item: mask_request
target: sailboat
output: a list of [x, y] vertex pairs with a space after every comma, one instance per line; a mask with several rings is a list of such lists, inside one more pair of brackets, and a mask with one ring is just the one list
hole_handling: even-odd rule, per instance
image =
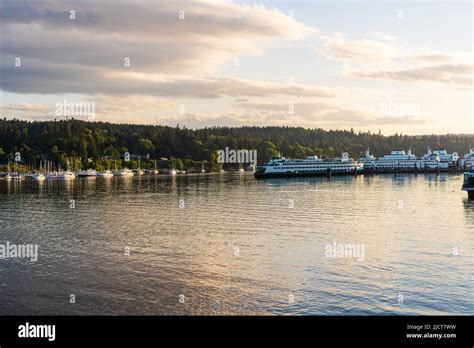
[[66, 171], [62, 172], [59, 174], [59, 178], [62, 179], [68, 180], [73, 179], [76, 177], [74, 173], [73, 172], [69, 170], [69, 161], [67, 161], [67, 163], [68, 169]]
[[7, 174], [3, 177], [4, 180], [9, 181], [12, 179], [11, 175]]
[[175, 168], [175, 163], [173, 157], [172, 159], [172, 168], [170, 172], [171, 175], [175, 175], [177, 174], [177, 170]]
[[14, 172], [12, 176], [11, 174], [11, 179], [19, 181], [25, 179], [25, 177], [19, 173], [19, 170], [18, 165], [15, 161], [14, 168]]
[[152, 174], [159, 174], [159, 171], [157, 169], [156, 158], [154, 161], [154, 171], [153, 169]]
[[41, 181], [45, 180], [45, 175], [41, 172], [43, 172], [42, 164], [41, 160], [40, 162], [39, 171], [37, 172], [31, 176], [32, 179], [37, 181]]
[[138, 160], [138, 164], [137, 175], [139, 176], [144, 174], [143, 170], [140, 169], [140, 160]]

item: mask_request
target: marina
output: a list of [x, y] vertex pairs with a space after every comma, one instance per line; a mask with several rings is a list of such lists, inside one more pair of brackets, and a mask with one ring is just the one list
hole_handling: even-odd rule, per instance
[[[249, 165], [246, 170], [253, 171], [256, 178], [300, 176], [377, 174], [382, 173], [423, 173], [458, 172], [474, 169], [474, 151], [472, 147], [461, 159], [456, 152], [449, 153], [444, 149], [431, 150], [428, 146], [427, 152], [419, 158], [411, 150], [395, 149], [389, 154], [376, 158], [370, 153], [370, 149], [366, 149], [365, 153], [356, 160], [350, 157], [348, 153], [344, 151], [339, 158], [319, 158], [315, 155], [310, 155], [303, 159], [279, 157], [273, 157], [261, 166], [254, 167]], [[59, 179], [110, 177], [114, 176], [127, 177], [139, 175], [167, 175], [186, 174], [186, 170], [169, 169], [163, 168], [158, 171], [155, 160], [155, 169], [130, 169], [126, 168], [113, 170], [104, 170], [98, 171], [93, 169], [79, 170], [69, 170], [63, 171], [59, 165], [54, 171], [52, 162], [47, 162], [45, 169], [40, 165], [39, 170], [31, 170], [25, 173], [19, 173], [17, 163], [15, 163], [16, 170], [12, 172], [8, 171], [0, 173], [0, 180], [22, 180], [26, 178], [32, 178], [36, 180], [49, 179]], [[200, 173], [206, 173], [203, 161]], [[244, 172], [244, 168], [240, 164], [238, 172]]]
[[[369, 148], [355, 161], [347, 152], [343, 152], [340, 157], [322, 159], [315, 155], [310, 155], [303, 159], [296, 159], [275, 156], [261, 166], [254, 167], [250, 164], [246, 170], [253, 172], [256, 179], [287, 177], [318, 176], [325, 176], [329, 179], [333, 176], [352, 176], [363, 175], [368, 176], [380, 174], [399, 174], [403, 173], [416, 174], [425, 174], [434, 173], [439, 176], [442, 172], [457, 174], [465, 172], [467, 179], [471, 177], [474, 170], [474, 152], [471, 148], [461, 159], [456, 152], [449, 153], [444, 149], [431, 150], [428, 146], [426, 153], [420, 157], [413, 154], [410, 148], [406, 151], [402, 149], [393, 150], [390, 154], [384, 155], [378, 158], [372, 155]], [[140, 163], [137, 169], [132, 170], [127, 168], [111, 170], [104, 170], [98, 171], [91, 168], [84, 170], [61, 170], [60, 166], [55, 167], [52, 162], [47, 161], [44, 169], [40, 163], [40, 169], [22, 173], [18, 171], [19, 166], [15, 162], [15, 171], [0, 173], [0, 180], [10, 182], [16, 182], [28, 179], [40, 182], [46, 180], [58, 179], [63, 180], [107, 178], [117, 177], [128, 178], [135, 176], [165, 176], [190, 175], [184, 170], [162, 168], [158, 170], [155, 159], [153, 169], [140, 169]], [[463, 185], [462, 189], [468, 192], [469, 199], [474, 199], [474, 194], [470, 186], [472, 184], [470, 180]], [[207, 172], [204, 168], [204, 161], [199, 172], [194, 173], [203, 175], [219, 173], [225, 173], [222, 169], [216, 172]], [[244, 166], [239, 163], [238, 173], [245, 173]]]

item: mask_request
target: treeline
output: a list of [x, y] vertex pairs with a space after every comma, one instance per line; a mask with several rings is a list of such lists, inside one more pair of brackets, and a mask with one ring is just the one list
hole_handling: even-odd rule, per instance
[[48, 160], [60, 164], [64, 167], [71, 158], [81, 163], [82, 167], [93, 167], [105, 161], [109, 167], [111, 160], [123, 158], [126, 152], [130, 153], [133, 160], [142, 159], [149, 167], [151, 159], [172, 158], [186, 166], [185, 163], [194, 165], [205, 163], [207, 167], [218, 168], [216, 151], [228, 147], [232, 149], [257, 149], [259, 164], [279, 153], [288, 157], [302, 158], [314, 153], [320, 157], [337, 157], [345, 150], [356, 159], [368, 146], [376, 157], [385, 154], [396, 148], [411, 149], [417, 155], [422, 155], [428, 146], [433, 148], [444, 147], [450, 152], [456, 151], [461, 155], [468, 151], [470, 145], [474, 146], [474, 135], [434, 135], [410, 136], [399, 134], [385, 136], [379, 133], [330, 130], [289, 127], [216, 127], [197, 129], [149, 125], [117, 124], [101, 122], [90, 122], [78, 120], [32, 121], [5, 118], [0, 120], [0, 162], [4, 163], [15, 160], [15, 153], [20, 152], [23, 163], [38, 165], [40, 161]]

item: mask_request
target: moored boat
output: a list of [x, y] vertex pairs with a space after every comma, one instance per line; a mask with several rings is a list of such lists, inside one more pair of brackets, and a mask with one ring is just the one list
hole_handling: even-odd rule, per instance
[[32, 179], [36, 181], [42, 181], [46, 179], [45, 175], [41, 174], [42, 173], [39, 173], [32, 175], [31, 178]]
[[340, 158], [330, 159], [320, 159], [315, 155], [308, 156], [306, 159], [292, 159], [281, 157], [274, 157], [267, 162], [262, 166], [258, 166], [254, 174], [255, 178], [278, 177], [301, 176], [308, 176], [348, 174], [356, 174], [363, 171], [363, 165], [349, 157], [348, 153], [344, 152]]
[[361, 155], [358, 160], [359, 162], [365, 165], [367, 163], [368, 166], [372, 164], [376, 159], [370, 152], [370, 150], [371, 149], [367, 148], [364, 154], [365, 155]]
[[25, 176], [18, 173], [15, 173], [11, 175], [11, 179], [16, 181], [20, 181], [25, 180]]
[[97, 175], [100, 177], [112, 177], [115, 175], [109, 170], [103, 170], [105, 171], [100, 171]]
[[82, 178], [85, 177], [90, 178], [94, 178], [98, 176], [98, 175], [97, 171], [92, 169], [87, 169], [89, 170], [79, 172], [78, 175], [78, 177]]
[[469, 171], [464, 173], [464, 180], [463, 184], [462, 189], [463, 190], [467, 191], [469, 200], [470, 199], [474, 199], [474, 171]]
[[74, 179], [76, 177], [74, 173], [68, 170], [61, 173], [60, 173], [58, 177], [61, 179], [68, 180]]
[[60, 174], [57, 172], [52, 171], [54, 172], [49, 172], [45, 175], [46, 179], [55, 179], [60, 178]]
[[467, 170], [474, 170], [474, 149], [470, 148], [468, 153], [464, 154], [464, 157], [459, 161], [460, 165], [461, 168]]
[[130, 177], [134, 175], [134, 174], [130, 169], [126, 168], [123, 169], [118, 171], [117, 170], [114, 174], [115, 176], [124, 177]]
[[459, 156], [457, 152], [454, 152], [450, 154], [445, 150], [447, 149], [436, 149], [432, 151], [430, 147], [428, 147], [427, 151], [421, 158], [422, 161], [433, 159], [437, 160], [439, 163], [441, 169], [447, 169], [452, 168], [456, 166], [458, 159], [459, 161]]
[[410, 148], [406, 153], [404, 149], [397, 149], [392, 151], [389, 155], [385, 155], [377, 159], [372, 156], [369, 152], [366, 152], [365, 156], [360, 157], [359, 160], [364, 165], [364, 169], [380, 173], [389, 172], [411, 172], [419, 170], [428, 171], [448, 170], [449, 168], [448, 162], [441, 163], [439, 156], [435, 153], [431, 153], [420, 158], [413, 154]]

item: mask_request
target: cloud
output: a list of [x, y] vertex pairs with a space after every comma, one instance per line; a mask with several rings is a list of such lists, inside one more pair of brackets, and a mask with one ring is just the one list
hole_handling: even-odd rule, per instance
[[285, 116], [289, 119], [293, 119], [297, 117], [304, 122], [313, 120], [319, 115], [341, 109], [341, 105], [336, 103], [336, 101], [330, 102], [298, 102], [294, 100], [288, 100], [288, 103], [274, 102], [245, 102], [234, 104], [234, 108], [243, 109], [260, 112], [261, 115], [274, 115]]
[[294, 126], [298, 126], [312, 128], [316, 127], [331, 128], [364, 128], [368, 127], [375, 128], [387, 126], [391, 126], [422, 125], [428, 123], [427, 119], [413, 116], [374, 116], [360, 110], [341, 109], [333, 112], [313, 113], [311, 117], [297, 113], [290, 115], [284, 111], [280, 112], [276, 111], [258, 110], [239, 112], [231, 112], [215, 114], [193, 113], [186, 113], [185, 117], [181, 116], [160, 116], [155, 118], [156, 124], [164, 124], [173, 126], [177, 124], [184, 125], [191, 128], [199, 128], [207, 126], [235, 126], [250, 125], [255, 126], [280, 125], [288, 125], [289, 121]]
[[381, 70], [360, 70], [346, 69], [346, 73], [358, 77], [374, 79], [385, 79], [401, 81], [424, 81], [437, 82], [452, 85], [472, 87], [473, 85], [473, 64], [439, 64], [437, 65], [426, 66], [406, 69], [394, 70], [387, 69]]
[[146, 110], [153, 110], [160, 109], [164, 110], [177, 109], [178, 105], [177, 103], [170, 100], [149, 96], [129, 95], [131, 96], [122, 96], [118, 97], [112, 96], [99, 96], [86, 99], [86, 101], [90, 101], [96, 103], [96, 111], [99, 117], [111, 116], [115, 117], [120, 116], [124, 116], [140, 112]]
[[[233, 106], [239, 109], [246, 109], [248, 113], [253, 114], [255, 118], [267, 122], [271, 120], [273, 125], [277, 120], [284, 120], [298, 126], [315, 127], [325, 126], [328, 127], [343, 127], [366, 126], [370, 127], [388, 125], [418, 125], [427, 123], [427, 120], [417, 115], [380, 115], [376, 112], [351, 108], [350, 106], [339, 103], [319, 103], [315, 102], [295, 103], [290, 103], [286, 104], [277, 102], [273, 103], [263, 102], [247, 102], [243, 103], [238, 103]], [[405, 110], [396, 110], [400, 113]]]
[[451, 54], [440, 52], [428, 52], [424, 53], [419, 53], [408, 56], [405, 58], [420, 62], [439, 63], [453, 62], [457, 60], [455, 56]]
[[52, 110], [51, 106], [40, 104], [22, 103], [18, 103], [16, 104], [12, 104], [4, 105], [0, 106], [0, 110], [5, 111], [17, 111], [34, 112], [38, 112], [42, 113], [51, 111]]
[[332, 36], [323, 36], [322, 53], [326, 58], [331, 59], [353, 60], [357, 62], [366, 63], [383, 62], [388, 61], [397, 53], [398, 47], [391, 43], [367, 39], [349, 41], [342, 33], [336, 33]]
[[21, 93], [53, 94], [66, 93], [122, 95], [143, 95], [167, 97], [214, 98], [225, 96], [265, 96], [280, 95], [326, 97], [330, 97], [335, 94], [331, 89], [295, 83], [281, 83], [251, 80], [228, 76], [212, 76], [196, 77], [187, 75], [177, 76], [119, 72], [102, 73], [101, 69], [80, 67], [65, 67], [59, 71], [56, 66], [45, 62], [41, 68], [37, 68], [34, 63], [32, 68], [27, 62], [20, 68], [12, 68], [3, 70], [2, 88], [10, 92]]
[[390, 34], [382, 32], [372, 32], [372, 34], [380, 39], [387, 41], [393, 41], [397, 38], [396, 37]]
[[[391, 41], [395, 40], [387, 33], [374, 32], [373, 34], [385, 41], [367, 40], [347, 40], [342, 33], [336, 33], [332, 36], [323, 36], [322, 54], [331, 59], [339, 59], [345, 62], [342, 72], [349, 76], [368, 79], [378, 79], [413, 82], [420, 81], [441, 83], [452, 86], [473, 87], [473, 65], [468, 63], [471, 58], [471, 54], [435, 51], [426, 48], [420, 49], [408, 49]], [[355, 62], [356, 67], [348, 65]]]
[[[241, 5], [226, 1], [201, 2], [141, 1], [132, 4], [120, 1], [104, 0], [99, 6], [93, 1], [66, 3], [60, 1], [47, 0], [38, 2], [1, 1], [0, 6], [0, 26], [2, 42], [0, 74], [4, 77], [1, 83], [1, 89], [18, 93], [71, 93], [134, 94], [157, 95], [163, 87], [168, 94], [184, 95], [174, 83], [182, 81], [178, 76], [206, 74], [213, 73], [218, 67], [230, 64], [235, 56], [263, 54], [264, 48], [279, 44], [286, 40], [298, 40], [316, 31], [275, 9], [268, 9], [260, 5]], [[132, 78], [127, 73], [147, 74], [169, 76], [169, 85], [146, 82]], [[21, 58], [21, 67], [15, 67], [14, 62], [17, 57]], [[75, 19], [70, 19], [70, 10], [75, 10]], [[208, 95], [218, 95], [219, 92], [208, 91]], [[187, 81], [198, 85], [205, 82]]]

